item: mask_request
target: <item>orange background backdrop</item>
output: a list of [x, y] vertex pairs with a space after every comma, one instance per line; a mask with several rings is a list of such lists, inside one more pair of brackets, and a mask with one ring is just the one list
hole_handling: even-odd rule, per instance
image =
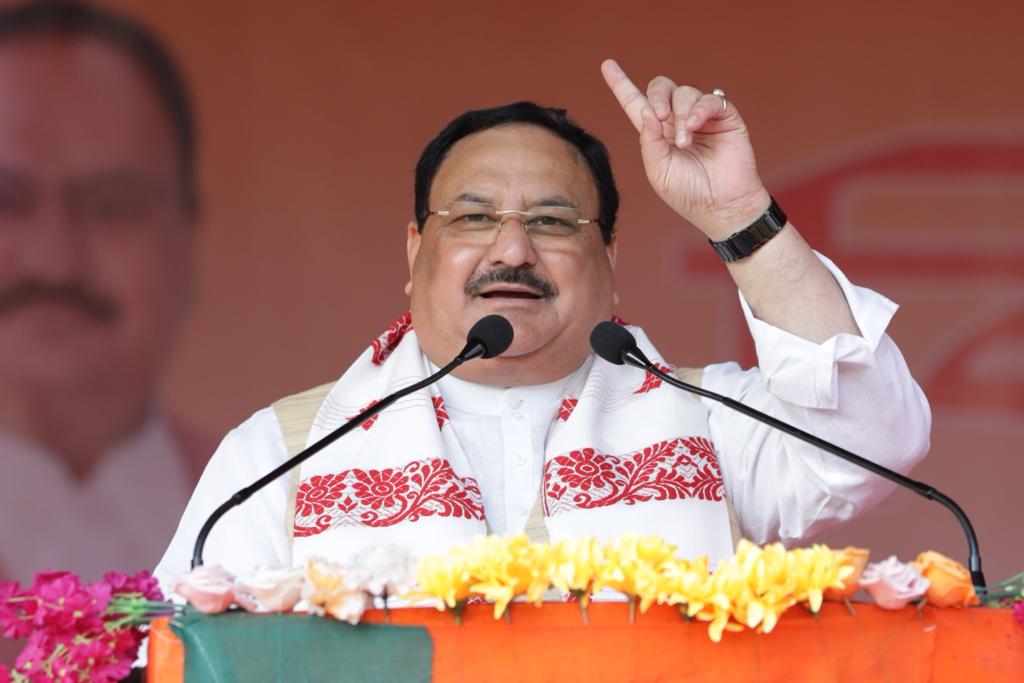
[[[1024, 193], [1024, 96], [1019, 75], [1024, 4], [1006, 1], [619, 3], [518, 2], [352, 3], [304, 0], [291, 3], [121, 0], [110, 4], [148, 20], [174, 47], [192, 83], [201, 127], [201, 182], [205, 195], [198, 301], [165, 381], [165, 402], [188, 422], [217, 435], [280, 396], [337, 377], [372, 338], [406, 308], [404, 228], [412, 213], [412, 170], [421, 148], [454, 114], [523, 98], [563, 108], [608, 144], [623, 196], [618, 282], [622, 317], [644, 326], [666, 356], [681, 366], [752, 357], [733, 288], [723, 267], [714, 267], [701, 236], [659, 203], [642, 175], [635, 133], [608, 92], [597, 69], [603, 57], [615, 56], [638, 84], [660, 73], [702, 88], [723, 87], [750, 124], [762, 174], [797, 226], [853, 278], [903, 304], [890, 330], [934, 405], [932, 455], [914, 474], [960, 501], [976, 524], [990, 581], [1024, 568], [1014, 506], [1024, 474], [1020, 444], [1024, 431], [1024, 241], [1020, 208]], [[966, 561], [966, 547], [954, 518], [934, 504], [900, 491], [866, 517], [825, 537], [830, 543], [869, 546], [878, 560], [895, 551], [905, 560], [930, 547]]]

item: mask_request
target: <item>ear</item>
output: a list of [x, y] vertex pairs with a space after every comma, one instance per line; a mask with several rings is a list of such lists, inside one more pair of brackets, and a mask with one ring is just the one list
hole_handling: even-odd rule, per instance
[[617, 233], [613, 233], [609, 242], [605, 247], [606, 253], [613, 271], [616, 263], [618, 242]]
[[415, 221], [411, 221], [407, 226], [407, 257], [410, 276], [410, 279], [405, 286], [404, 290], [407, 295], [411, 295], [412, 289], [412, 275], [416, 259], [421, 242], [422, 236]]
[[[606, 253], [613, 271], [615, 267], [617, 256], [617, 250], [618, 244], [617, 233], [613, 233], [610, 240], [609, 244], [605, 246]], [[618, 307], [620, 303], [620, 298], [617, 292], [613, 290], [613, 306]]]

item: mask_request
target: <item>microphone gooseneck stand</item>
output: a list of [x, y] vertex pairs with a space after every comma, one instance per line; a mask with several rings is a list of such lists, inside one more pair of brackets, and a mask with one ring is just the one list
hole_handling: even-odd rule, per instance
[[250, 485], [238, 491], [216, 509], [205, 522], [196, 539], [191, 565], [193, 569], [203, 564], [203, 551], [207, 537], [216, 523], [227, 511], [241, 504], [266, 485], [314, 455], [356, 427], [402, 398], [434, 383], [465, 362], [479, 357], [490, 358], [500, 355], [510, 346], [514, 335], [511, 324], [503, 317], [495, 314], [486, 316], [478, 321], [468, 333], [466, 346], [452, 361], [431, 376], [391, 394], [360, 413], [315, 443], [286, 461]]
[[984, 597], [986, 588], [976, 534], [966, 514], [956, 502], [930, 485], [917, 481], [842, 448], [735, 400], [703, 388], [686, 383], [663, 371], [651, 362], [639, 348], [633, 335], [621, 325], [605, 320], [595, 327], [590, 338], [591, 345], [596, 354], [605, 360], [616, 365], [628, 364], [647, 371], [671, 385], [697, 395], [713, 400], [873, 473], [894, 482], [944, 506], [954, 514], [965, 532], [969, 549], [969, 569], [973, 585], [978, 596]]

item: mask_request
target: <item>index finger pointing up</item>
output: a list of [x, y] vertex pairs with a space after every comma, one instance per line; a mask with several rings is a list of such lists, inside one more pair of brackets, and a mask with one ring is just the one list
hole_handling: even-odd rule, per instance
[[642, 110], [650, 104], [643, 94], [629, 78], [614, 59], [606, 59], [601, 66], [602, 75], [624, 111], [639, 133], [643, 130]]

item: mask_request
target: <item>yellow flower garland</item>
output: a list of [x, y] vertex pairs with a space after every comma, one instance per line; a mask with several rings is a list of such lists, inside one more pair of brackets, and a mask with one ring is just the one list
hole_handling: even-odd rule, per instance
[[814, 613], [820, 609], [826, 588], [843, 588], [843, 581], [855, 571], [844, 555], [823, 545], [788, 550], [778, 543], [762, 547], [741, 540], [735, 555], [710, 572], [706, 556], [689, 561], [676, 557], [676, 548], [655, 536], [624, 535], [607, 544], [588, 537], [547, 544], [531, 544], [523, 534], [508, 537], [492, 536], [478, 538], [468, 546], [454, 546], [447, 554], [424, 557], [417, 569], [418, 589], [411, 598], [433, 600], [440, 611], [446, 608], [459, 612], [469, 598], [476, 596], [494, 603], [494, 616], [499, 619], [511, 601], [521, 596], [538, 606], [548, 588], [579, 597], [583, 609], [592, 595], [606, 589], [622, 592], [644, 612], [653, 604], [675, 605], [688, 616], [707, 622], [710, 639], [718, 643], [724, 631], [748, 628], [767, 633], [774, 628], [782, 614], [793, 605], [804, 603]]

